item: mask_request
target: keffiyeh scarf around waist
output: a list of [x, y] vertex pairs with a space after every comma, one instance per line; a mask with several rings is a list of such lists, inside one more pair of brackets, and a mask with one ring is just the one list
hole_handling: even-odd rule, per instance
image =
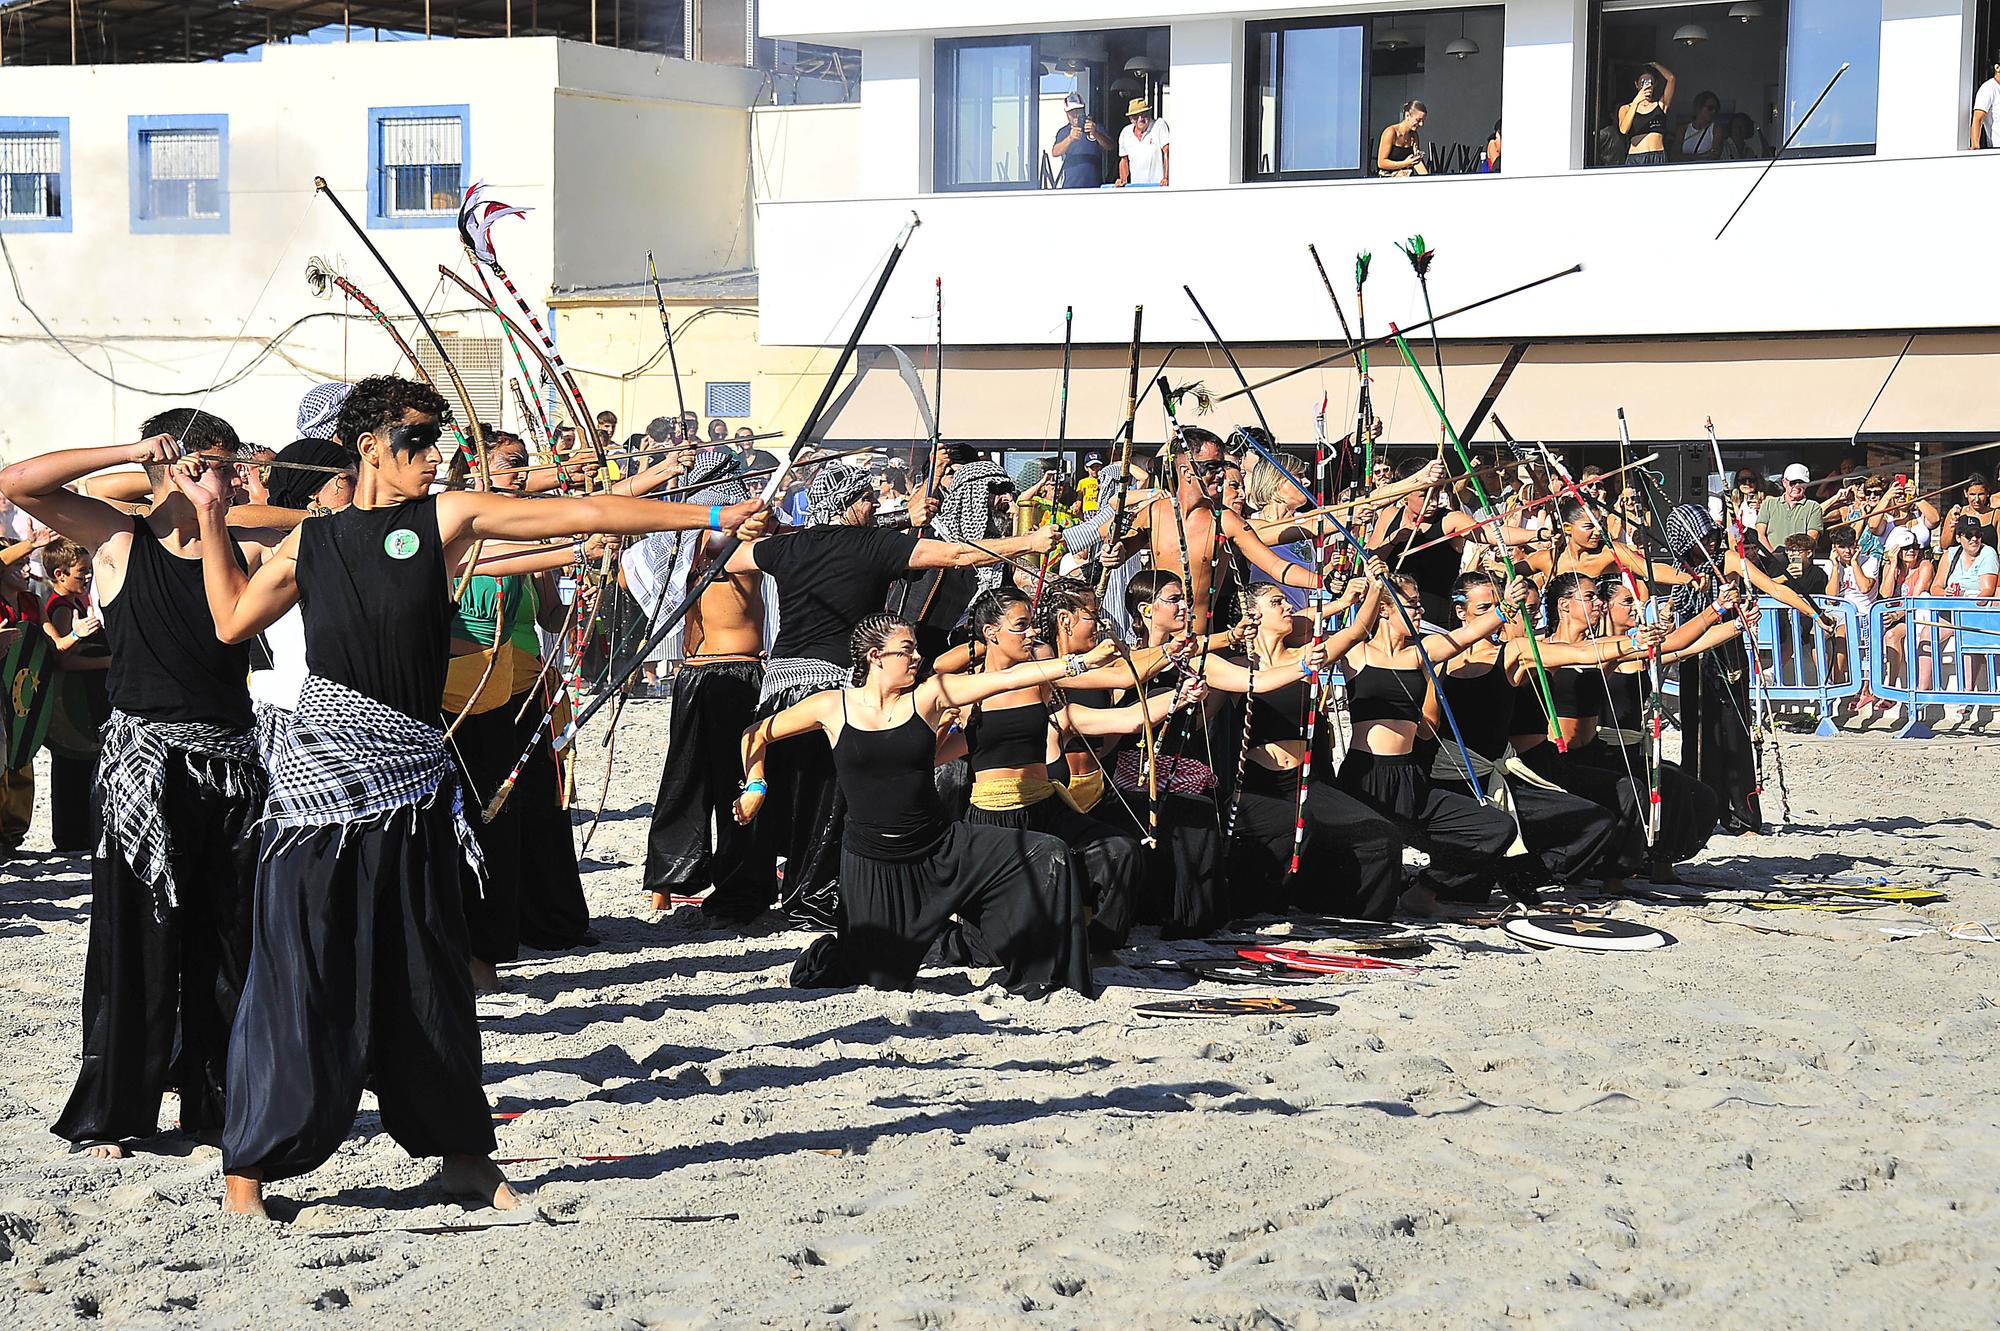
[[179, 904], [171, 863], [172, 840], [163, 805], [167, 763], [177, 755], [196, 784], [230, 798], [262, 798], [267, 782], [251, 732], [210, 723], [153, 721], [114, 709], [104, 728], [99, 763], [103, 818], [97, 854], [108, 855], [114, 846], [131, 871], [152, 889], [157, 918]]
[[760, 706], [791, 690], [803, 690], [808, 693], [847, 686], [850, 678], [850, 671], [817, 658], [772, 658], [766, 665], [760, 695]]
[[310, 674], [302, 687], [284, 746], [274, 764], [265, 821], [273, 830], [262, 851], [266, 858], [313, 830], [334, 825], [342, 829], [341, 840], [367, 822], [399, 810], [431, 807], [442, 793], [449, 792], [455, 830], [465, 859], [477, 878], [484, 879], [484, 862], [465, 816], [443, 731], [331, 680]]

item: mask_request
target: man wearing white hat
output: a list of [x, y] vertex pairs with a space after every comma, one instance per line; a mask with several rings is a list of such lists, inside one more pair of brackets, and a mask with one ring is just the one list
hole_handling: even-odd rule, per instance
[[1115, 150], [1115, 145], [1102, 131], [1086, 110], [1084, 98], [1072, 92], [1064, 99], [1066, 122], [1057, 132], [1050, 150], [1050, 156], [1059, 159], [1058, 187], [1064, 189], [1096, 189], [1104, 183], [1106, 158]]
[[1805, 497], [1812, 475], [1806, 466], [1795, 463], [1785, 468], [1782, 493], [1765, 499], [1759, 509], [1755, 533], [1768, 554], [1767, 563], [1782, 571], [1786, 541], [1795, 534], [1808, 533], [1817, 541], [1824, 527], [1824, 509], [1818, 501]]
[[1144, 98], [1131, 100], [1127, 112], [1130, 123], [1121, 133], [1118, 141], [1119, 163], [1117, 186], [1138, 185], [1166, 186], [1170, 183], [1170, 132], [1165, 122], [1153, 119], [1151, 102]]

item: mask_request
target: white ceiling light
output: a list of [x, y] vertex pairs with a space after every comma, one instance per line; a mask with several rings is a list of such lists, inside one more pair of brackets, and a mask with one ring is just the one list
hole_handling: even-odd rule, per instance
[[1480, 53], [1481, 48], [1476, 42], [1466, 37], [1462, 36], [1449, 43], [1445, 49], [1445, 54], [1461, 60]]
[[1699, 44], [1708, 40], [1709, 35], [1705, 29], [1697, 24], [1688, 24], [1679, 28], [1673, 35], [1673, 40], [1680, 44], [1691, 47]]
[[1745, 24], [1765, 15], [1764, 5], [1757, 0], [1740, 0], [1740, 2], [1732, 5], [1728, 11], [1728, 17]]

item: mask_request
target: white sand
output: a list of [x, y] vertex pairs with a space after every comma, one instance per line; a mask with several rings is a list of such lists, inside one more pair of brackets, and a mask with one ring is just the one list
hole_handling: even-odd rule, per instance
[[[70, 1158], [48, 1130], [74, 1075], [89, 882], [81, 859], [19, 861], [0, 885], [0, 957], [8, 1075], [0, 1089], [0, 1325], [232, 1326], [969, 1328], [1150, 1327], [1991, 1327], [2000, 1313], [2000, 945], [1882, 936], [1881, 921], [2000, 919], [2000, 836], [1991, 820], [2000, 742], [1787, 739], [1785, 755], [1798, 831], [1715, 843], [1708, 873], [1758, 883], [1779, 871], [1905, 870], [1952, 893], [1949, 905], [1853, 917], [1618, 905], [1676, 934], [1679, 946], [1639, 957], [1529, 952], [1492, 932], [1453, 927], [1419, 974], [1286, 991], [1336, 1000], [1337, 1016], [1162, 1025], [1133, 1019], [1134, 1004], [1183, 986], [1162, 972], [1104, 971], [1105, 996], [1022, 1003], [962, 972], [928, 977], [919, 991], [802, 997], [785, 988], [803, 934], [728, 936], [649, 919], [637, 885], [666, 706], [637, 702], [627, 711], [610, 807], [586, 879], [605, 945], [593, 954], [534, 956], [507, 972], [514, 991], [480, 1005], [494, 1105], [528, 1112], [500, 1127], [502, 1150], [550, 1223], [444, 1235], [332, 1233], [474, 1223], [366, 1115], [326, 1169], [274, 1189], [275, 1225], [220, 1217], [217, 1152], [168, 1135], [122, 1166]], [[583, 779], [593, 804], [602, 751], [590, 746]]]

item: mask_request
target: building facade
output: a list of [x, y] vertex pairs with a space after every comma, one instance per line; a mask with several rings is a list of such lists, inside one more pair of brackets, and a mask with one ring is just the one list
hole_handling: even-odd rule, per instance
[[[1993, 70], [1993, 6], [1985, 0], [1521, 0], [1474, 6], [1206, 2], [1195, 11], [1110, 0], [992, 6], [950, 0], [765, 0], [765, 34], [861, 50], [855, 188], [763, 188], [757, 204], [764, 340], [822, 346], [846, 332], [838, 315], [913, 209], [923, 222], [866, 340], [929, 347], [940, 279], [945, 333], [944, 433], [1025, 447], [1053, 438], [1064, 311], [1074, 310], [1070, 438], [1104, 440], [1123, 416], [1126, 338], [1142, 305], [1148, 371], [1173, 350], [1169, 378], [1236, 387], [1183, 288], [1198, 296], [1255, 381], [1338, 350], [1341, 328], [1306, 246], [1314, 243], [1349, 321], [1356, 319], [1355, 254], [1373, 252], [1365, 312], [1371, 334], [1424, 319], [1423, 291], [1395, 243], [1420, 234], [1436, 252], [1429, 292], [1439, 312], [1580, 264], [1581, 271], [1440, 324], [1445, 399], [1462, 420], [1512, 344], [1529, 345], [1497, 408], [1515, 435], [1584, 444], [1610, 440], [1622, 405], [1640, 443], [1700, 440], [1707, 417], [1742, 456], [1833, 458], [1856, 441], [1895, 456], [2000, 436], [1999, 254], [1979, 242], [2000, 205], [2000, 153], [1968, 148], [1974, 91]], [[1066, 188], [1052, 148], [1071, 92], [1112, 136], [1142, 97], [1171, 128], [1170, 177], [1164, 188]], [[1281, 438], [1306, 439], [1323, 398], [1336, 434], [1354, 408], [1353, 368], [1335, 365], [1277, 383], [1256, 396]], [[1435, 445], [1433, 414], [1392, 347], [1374, 352], [1374, 400], [1394, 442]], [[895, 437], [911, 417], [907, 391], [879, 356], [835, 432]], [[1674, 92], [1657, 125], [1669, 149], [1664, 165], [1629, 165], [1619, 116], [1647, 68]], [[1380, 135], [1420, 101], [1425, 176], [1383, 176]], [[1230, 422], [1255, 420], [1241, 397], [1222, 408]], [[1139, 438], [1159, 438], [1159, 414], [1146, 413]]]
[[[438, 278], [440, 263], [472, 277], [455, 230], [459, 192], [483, 178], [497, 199], [530, 209], [526, 218], [499, 222], [495, 242], [514, 282], [552, 328], [594, 409], [616, 411], [624, 433], [676, 408], [646, 266], [648, 251], [676, 293], [679, 359], [706, 377], [682, 385], [701, 414], [713, 380], [733, 422], [767, 430], [789, 423], [771, 414], [793, 380], [760, 384], [762, 360], [787, 368], [810, 354], [760, 349], [741, 325], [755, 320], [754, 231], [749, 182], [751, 106], [776, 96], [768, 71], [538, 36], [534, 38], [271, 45], [246, 62], [9, 65], [0, 81], [0, 225], [10, 297], [0, 301], [0, 452], [10, 457], [58, 446], [135, 439], [141, 420], [167, 407], [201, 404], [233, 421], [245, 438], [279, 447], [291, 441], [298, 398], [311, 383], [403, 368], [394, 346], [338, 288], [309, 281], [309, 270], [341, 272], [394, 318], [409, 342], [423, 343], [387, 276], [313, 188], [322, 175], [431, 315], [487, 419], [524, 429], [508, 380], [523, 378], [495, 323]], [[598, 314], [570, 340], [565, 293], [623, 291], [631, 297], [630, 340], [605, 340]], [[812, 80], [792, 79], [784, 95], [812, 97]]]

